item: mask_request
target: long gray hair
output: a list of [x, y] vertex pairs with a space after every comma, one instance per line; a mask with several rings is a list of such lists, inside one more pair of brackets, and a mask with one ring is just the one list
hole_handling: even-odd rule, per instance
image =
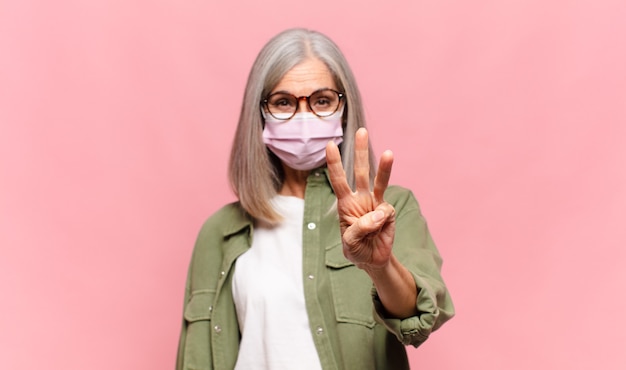
[[[303, 29], [289, 29], [275, 36], [262, 48], [253, 65], [246, 86], [239, 120], [232, 147], [229, 166], [229, 177], [231, 185], [242, 206], [252, 217], [271, 223], [277, 223], [281, 218], [271, 206], [270, 201], [280, 189], [283, 179], [283, 170], [279, 159], [267, 149], [262, 140], [263, 122], [261, 111], [261, 102], [273, 89], [287, 72], [308, 58], [317, 58], [326, 64], [332, 74], [338, 89], [345, 94], [346, 100], [343, 117], [344, 136], [340, 148], [343, 164], [349, 184], [354, 188], [354, 140], [357, 129], [365, 126], [365, 118], [360, 94], [354, 77], [342, 53], [334, 42], [319, 32]], [[376, 165], [370, 144], [370, 181], [373, 181]]]

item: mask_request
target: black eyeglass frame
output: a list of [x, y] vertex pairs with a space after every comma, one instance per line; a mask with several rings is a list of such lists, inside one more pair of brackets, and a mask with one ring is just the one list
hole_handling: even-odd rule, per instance
[[[284, 92], [277, 92], [269, 95], [261, 101], [262, 106], [266, 108], [267, 112], [273, 117], [277, 119], [286, 121], [291, 119], [297, 113], [299, 106], [300, 100], [305, 99], [308, 107], [310, 111], [318, 117], [322, 118], [330, 116], [338, 111], [342, 103], [342, 99], [345, 99], [345, 94], [336, 90], [328, 88], [323, 88], [315, 91], [308, 96], [297, 96]], [[338, 98], [338, 102], [337, 106], [334, 111], [326, 115], [321, 115], [316, 112], [312, 107], [310, 101], [311, 96], [324, 91], [331, 91], [337, 94]], [[269, 99], [273, 96], [278, 94], [287, 95], [292, 97], [296, 99], [296, 107], [292, 114], [288, 118], [284, 118], [278, 117], [273, 114], [269, 108]]]

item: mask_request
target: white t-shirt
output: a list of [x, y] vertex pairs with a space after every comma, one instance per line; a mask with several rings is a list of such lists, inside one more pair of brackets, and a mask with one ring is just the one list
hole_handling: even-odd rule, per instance
[[287, 370], [300, 369], [321, 370], [319, 358], [315, 347], [306, 309], [303, 288], [302, 257], [302, 231], [304, 207], [304, 199], [278, 195], [272, 201], [273, 206], [284, 218], [283, 222], [274, 228], [260, 222], [254, 227], [252, 247], [237, 259], [232, 286], [233, 296], [242, 337], [235, 370]]

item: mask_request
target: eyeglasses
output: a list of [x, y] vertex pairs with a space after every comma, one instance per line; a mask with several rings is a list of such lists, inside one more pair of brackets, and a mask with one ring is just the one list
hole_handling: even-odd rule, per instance
[[278, 92], [270, 95], [262, 101], [262, 104], [273, 117], [280, 120], [290, 120], [296, 113], [301, 99], [305, 99], [308, 107], [310, 111], [319, 117], [327, 117], [333, 114], [339, 109], [341, 101], [344, 97], [344, 94], [332, 89], [325, 88], [316, 91], [312, 94], [308, 96], [303, 96], [297, 97], [291, 94], [283, 92]]

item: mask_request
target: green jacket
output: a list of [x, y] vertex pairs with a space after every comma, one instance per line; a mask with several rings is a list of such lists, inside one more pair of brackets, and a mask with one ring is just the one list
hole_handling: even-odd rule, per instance
[[[371, 281], [365, 272], [357, 268], [343, 256], [337, 213], [334, 207], [336, 200], [324, 169], [311, 172], [306, 187], [303, 232], [303, 264], [305, 300], [312, 334], [323, 369], [352, 370], [382, 369], [395, 370], [409, 369], [404, 345], [420, 346], [431, 333], [454, 315], [454, 309], [449, 294], [440, 275], [441, 259], [431, 238], [418, 204], [411, 191], [398, 187], [389, 187], [384, 198], [396, 209], [396, 233], [393, 250], [395, 255], [412, 273], [419, 291], [416, 305], [421, 315], [401, 320], [386, 318]], [[253, 235], [253, 221], [237, 202], [222, 208], [207, 220], [200, 231], [189, 268], [184, 301], [184, 315], [178, 351], [177, 370], [218, 370], [233, 369], [237, 359], [240, 336], [231, 285], [237, 258], [251, 246]], [[285, 335], [289, 336], [289, 328], [285, 328]]]

